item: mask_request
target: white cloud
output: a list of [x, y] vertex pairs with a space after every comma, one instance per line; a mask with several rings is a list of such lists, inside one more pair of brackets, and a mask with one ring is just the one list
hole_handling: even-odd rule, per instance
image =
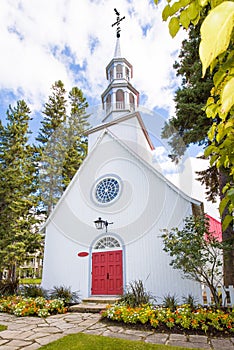
[[[114, 0], [91, 1], [85, 0], [24, 0], [7, 0], [0, 3], [0, 44], [2, 49], [0, 69], [1, 80], [0, 89], [6, 89], [12, 91], [21, 98], [25, 98], [31, 104], [31, 108], [40, 110], [49, 94], [51, 86], [56, 80], [61, 79], [68, 90], [74, 85], [80, 86], [87, 98], [100, 102], [100, 96], [106, 87], [105, 68], [113, 56], [115, 44], [115, 29], [110, 26], [115, 20], [114, 10], [115, 6], [126, 19], [122, 22], [121, 43], [122, 53], [134, 66], [134, 78], [133, 85], [147, 97], [146, 106], [153, 109], [155, 106], [169, 110], [173, 110], [173, 91], [176, 81], [172, 67], [175, 57], [175, 53], [180, 47], [183, 32], [176, 39], [171, 39], [168, 30], [167, 24], [162, 22], [161, 15], [163, 3], [156, 7], [152, 1], [124, 0], [119, 0], [117, 4]], [[74, 65], [79, 66], [84, 69], [73, 71]]]
[[191, 197], [199, 200], [204, 203], [204, 210], [205, 212], [220, 221], [220, 217], [218, 209], [219, 201], [217, 197], [217, 203], [208, 202], [206, 198], [205, 191], [205, 186], [201, 185], [201, 183], [197, 180], [196, 180], [198, 176], [195, 172], [207, 169], [209, 165], [209, 161], [207, 160], [197, 158], [193, 157], [189, 157], [184, 160], [183, 167], [180, 168], [178, 173], [169, 173], [165, 175], [169, 180]]

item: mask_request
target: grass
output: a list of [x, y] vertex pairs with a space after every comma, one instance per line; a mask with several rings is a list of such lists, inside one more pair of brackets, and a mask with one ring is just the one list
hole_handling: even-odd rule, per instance
[[185, 348], [166, 345], [161, 345], [146, 343], [139, 341], [132, 341], [114, 338], [105, 337], [105, 336], [90, 335], [81, 333], [66, 336], [58, 340], [41, 347], [40, 350], [62, 350], [66, 349], [73, 350], [191, 350], [187, 348]]
[[7, 329], [7, 326], [3, 325], [0, 324], [0, 331], [3, 331]]
[[41, 283], [41, 279], [39, 278], [24, 278], [20, 279], [19, 283], [22, 284], [39, 284]]

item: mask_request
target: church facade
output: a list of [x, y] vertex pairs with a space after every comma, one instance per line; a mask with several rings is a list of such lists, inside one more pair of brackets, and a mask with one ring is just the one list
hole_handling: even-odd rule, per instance
[[88, 155], [45, 224], [46, 232], [42, 286], [47, 289], [63, 285], [71, 287], [72, 291], [79, 291], [81, 298], [104, 295], [122, 295], [129, 283], [138, 280], [142, 280], [146, 289], [154, 295], [159, 303], [166, 294], [176, 294], [178, 298], [191, 294], [200, 300], [201, 292], [200, 285], [183, 277], [182, 272], [173, 269], [170, 265], [170, 256], [164, 252], [161, 236], [163, 228], [182, 227], [184, 218], [200, 208], [201, 203], [189, 197], [171, 183], [153, 166], [152, 157], [153, 144], [146, 129], [140, 113], [137, 109], [139, 102], [139, 92], [131, 85], [132, 65], [121, 54], [119, 37], [117, 39], [114, 57], [106, 68], [108, 86], [101, 96], [105, 115], [101, 124], [88, 131]]

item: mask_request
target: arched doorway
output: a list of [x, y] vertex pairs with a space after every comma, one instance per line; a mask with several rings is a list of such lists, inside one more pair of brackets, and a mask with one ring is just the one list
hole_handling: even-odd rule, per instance
[[111, 236], [105, 236], [98, 240], [94, 245], [92, 255], [92, 280], [91, 295], [121, 295], [123, 292], [123, 259], [121, 246], [119, 241], [115, 238]]

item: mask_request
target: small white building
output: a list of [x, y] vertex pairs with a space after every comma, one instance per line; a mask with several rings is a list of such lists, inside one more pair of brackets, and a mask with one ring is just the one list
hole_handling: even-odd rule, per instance
[[[137, 110], [139, 99], [139, 92], [131, 85], [132, 65], [121, 56], [119, 39], [118, 37], [113, 58], [106, 69], [109, 85], [102, 95], [103, 108], [105, 109], [105, 117], [101, 125], [95, 127], [88, 132], [89, 151], [87, 157], [73, 179], [47, 221], [42, 286], [49, 289], [55, 286], [65, 285], [75, 291], [79, 291], [82, 298], [99, 295], [121, 295], [130, 281], [142, 280], [146, 288], [160, 301], [167, 294], [176, 294], [178, 298], [191, 294], [199, 299], [201, 292], [200, 285], [183, 277], [182, 272], [175, 270], [169, 265], [171, 259], [163, 250], [161, 235], [161, 228], [181, 227], [184, 218], [200, 207], [201, 203], [189, 197], [167, 180], [152, 164], [152, 151], [154, 147], [150, 139], [140, 114]], [[98, 231], [93, 222], [100, 218], [104, 226]]]

